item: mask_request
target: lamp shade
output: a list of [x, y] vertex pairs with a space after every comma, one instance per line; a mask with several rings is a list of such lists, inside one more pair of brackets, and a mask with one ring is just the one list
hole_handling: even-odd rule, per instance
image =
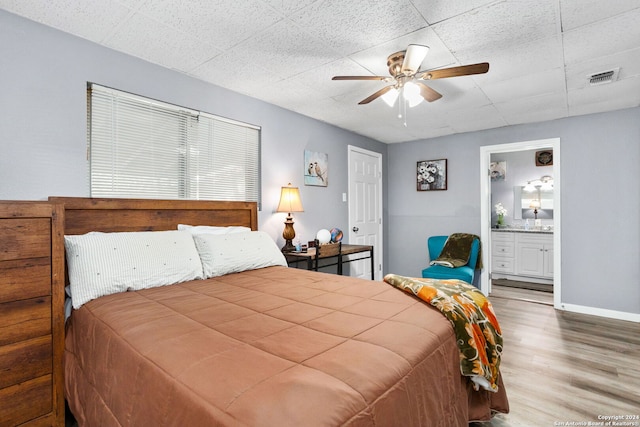
[[529, 207], [532, 209], [537, 209], [541, 207], [541, 205], [540, 201], [536, 200], [532, 200], [530, 203]]
[[288, 186], [281, 188], [281, 194], [279, 204], [277, 208], [276, 212], [285, 212], [289, 213], [294, 212], [303, 212], [304, 210], [302, 205], [298, 187], [292, 187], [289, 182]]
[[417, 105], [421, 103], [424, 99], [420, 93], [420, 89], [417, 85], [412, 82], [408, 82], [404, 85], [403, 92], [404, 96], [406, 100], [409, 104], [409, 107], [412, 108]]
[[393, 88], [387, 92], [383, 95], [380, 97], [383, 99], [385, 103], [391, 107], [394, 105], [398, 97], [399, 93], [397, 89]]

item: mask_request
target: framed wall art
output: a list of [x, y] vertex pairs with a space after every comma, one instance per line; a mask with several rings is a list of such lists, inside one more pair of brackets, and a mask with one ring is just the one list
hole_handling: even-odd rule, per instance
[[304, 153], [304, 184], [312, 186], [328, 186], [328, 153], [322, 153], [305, 150]]
[[553, 164], [553, 150], [540, 150], [542, 151], [537, 151], [535, 154], [535, 158], [536, 166], [552, 166]]
[[447, 190], [447, 159], [440, 159], [438, 160], [433, 160], [417, 161], [417, 191]]
[[496, 162], [490, 162], [490, 173], [491, 181], [504, 181], [506, 178], [506, 161], [498, 161]]

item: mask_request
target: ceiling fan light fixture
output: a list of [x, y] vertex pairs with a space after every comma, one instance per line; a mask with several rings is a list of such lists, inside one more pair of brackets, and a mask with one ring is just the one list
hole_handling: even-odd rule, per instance
[[393, 107], [399, 95], [399, 91], [395, 88], [393, 88], [383, 95], [381, 97], [383, 100], [389, 107]]
[[420, 93], [420, 89], [417, 85], [412, 82], [407, 82], [403, 88], [403, 95], [408, 103], [410, 108], [412, 108], [420, 104], [424, 99]]

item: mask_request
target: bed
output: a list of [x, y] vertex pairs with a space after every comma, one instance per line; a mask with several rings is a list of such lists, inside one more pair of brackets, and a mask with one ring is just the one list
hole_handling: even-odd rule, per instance
[[[211, 277], [101, 296], [86, 302], [73, 311], [66, 324], [64, 364], [66, 401], [80, 426], [136, 426], [141, 425], [196, 426], [463, 426], [474, 420], [489, 420], [494, 412], [508, 412], [507, 394], [500, 378], [498, 392], [476, 391], [468, 379], [460, 374], [459, 354], [453, 330], [447, 319], [433, 307], [385, 283], [271, 265]], [[66, 198], [49, 198], [64, 205], [66, 236], [81, 236], [91, 232], [144, 232], [174, 230], [181, 224], [257, 228], [257, 209], [254, 203]]]

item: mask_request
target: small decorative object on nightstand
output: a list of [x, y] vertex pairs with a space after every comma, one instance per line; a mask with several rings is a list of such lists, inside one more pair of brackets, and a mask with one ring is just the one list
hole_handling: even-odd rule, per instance
[[329, 230], [325, 229], [322, 229], [317, 232], [316, 239], [319, 244], [326, 244], [330, 242], [331, 240], [331, 234]]
[[301, 201], [298, 187], [292, 187], [290, 182], [287, 187], [281, 187], [281, 195], [279, 204], [277, 208], [276, 212], [284, 212], [288, 213], [283, 232], [283, 237], [285, 240], [285, 244], [282, 249], [283, 252], [294, 252], [296, 249], [292, 242], [295, 237], [295, 231], [293, 227], [294, 222], [291, 213], [294, 212], [304, 212], [304, 211]]

